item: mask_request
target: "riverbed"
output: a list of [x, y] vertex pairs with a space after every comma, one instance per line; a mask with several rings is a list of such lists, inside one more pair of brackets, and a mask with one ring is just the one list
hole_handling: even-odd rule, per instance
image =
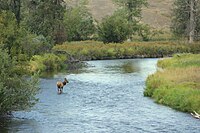
[[[168, 107], [154, 103], [152, 99], [143, 96], [143, 92], [145, 88], [145, 81], [147, 76], [155, 72], [158, 59], [127, 59], [125, 60], [113, 60], [91, 61], [86, 62], [89, 66], [76, 71], [56, 74], [52, 77], [44, 78], [41, 79], [40, 92], [37, 96], [40, 100], [31, 110], [15, 112], [13, 114], [15, 118], [5, 119], [1, 119], [0, 133], [11, 133], [15, 132], [20, 133], [156, 133], [160, 132], [173, 133], [200, 133], [200, 120], [195, 119], [186, 113], [179, 112]], [[58, 80], [62, 81], [65, 77], [70, 81], [64, 88], [64, 93], [60, 95], [57, 94], [56, 83]]]

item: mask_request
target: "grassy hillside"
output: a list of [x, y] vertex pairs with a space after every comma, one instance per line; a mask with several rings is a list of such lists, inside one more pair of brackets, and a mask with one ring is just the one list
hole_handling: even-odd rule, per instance
[[[169, 29], [170, 23], [170, 17], [172, 4], [174, 0], [148, 0], [149, 5], [148, 8], [144, 8], [142, 15], [143, 17], [142, 21], [145, 23], [150, 24], [152, 27], [164, 29]], [[99, 21], [104, 17], [107, 15], [111, 15], [117, 8], [117, 6], [111, 1], [113, 0], [88, 0], [88, 8], [91, 12], [95, 19]], [[75, 5], [77, 0], [70, 0], [74, 2], [72, 3]]]

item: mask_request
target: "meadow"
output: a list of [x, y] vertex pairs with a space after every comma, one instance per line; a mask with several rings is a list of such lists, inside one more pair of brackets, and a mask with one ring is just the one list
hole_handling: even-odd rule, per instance
[[152, 97], [157, 103], [166, 105], [178, 110], [185, 112], [191, 112], [195, 111], [199, 113], [200, 113], [200, 54], [176, 54], [172, 58], [161, 60], [158, 62], [158, 66], [160, 69], [154, 74], [149, 76], [146, 81], [146, 88], [144, 94], [146, 96]]

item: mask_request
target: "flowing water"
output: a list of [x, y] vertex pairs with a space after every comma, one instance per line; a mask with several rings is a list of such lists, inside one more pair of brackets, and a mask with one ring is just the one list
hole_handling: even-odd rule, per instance
[[[148, 75], [154, 73], [156, 70], [156, 64], [159, 59], [130, 59], [128, 60], [114, 60], [92, 61], [87, 62], [89, 67], [80, 70], [76, 73], [63, 73], [55, 75], [51, 78], [41, 79], [41, 91], [38, 95], [40, 100], [30, 111], [14, 112], [14, 118], [10, 119], [1, 119], [0, 132], [2, 133], [6, 132], [29, 133], [156, 133], [160, 132], [173, 133], [200, 133], [200, 120], [194, 119], [188, 114], [179, 112], [167, 107], [154, 103], [152, 99], [143, 96], [143, 92], [145, 87], [145, 81]], [[63, 78], [65, 77], [71, 82], [64, 87], [64, 93], [60, 95], [57, 94], [56, 87], [56, 81], [65, 79]]]

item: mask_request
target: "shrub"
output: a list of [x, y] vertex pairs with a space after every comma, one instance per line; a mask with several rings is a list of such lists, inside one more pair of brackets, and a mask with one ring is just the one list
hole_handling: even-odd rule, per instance
[[96, 29], [94, 23], [94, 21], [91, 14], [88, 12], [86, 8], [82, 7], [75, 7], [71, 9], [70, 9], [65, 13], [64, 22], [67, 36], [67, 40], [70, 41], [78, 41], [90, 39], [93, 34], [95, 33]]
[[128, 19], [126, 19], [122, 16], [120, 16], [116, 14], [112, 15], [114, 16], [110, 16], [103, 19], [101, 24], [100, 24], [98, 29], [98, 33], [100, 40], [104, 42], [105, 43], [121, 43], [125, 41], [128, 37], [130, 34], [131, 33], [129, 24], [127, 20]]
[[0, 76], [0, 115], [6, 114], [7, 112], [21, 110], [31, 107], [35, 104], [37, 100], [35, 97], [38, 91], [38, 79], [36, 75], [29, 79], [25, 78], [25, 77], [18, 74], [15, 70], [15, 68], [17, 65], [15, 60], [10, 58], [8, 54], [0, 49], [0, 69], [1, 67]]
[[65, 65], [64, 63], [66, 59], [65, 57], [61, 56], [60, 57], [54, 54], [46, 53], [48, 54], [40, 55], [36, 55], [31, 58], [30, 63], [30, 71], [33, 72], [40, 70], [41, 71], [56, 71], [61, 69], [66, 66]]

